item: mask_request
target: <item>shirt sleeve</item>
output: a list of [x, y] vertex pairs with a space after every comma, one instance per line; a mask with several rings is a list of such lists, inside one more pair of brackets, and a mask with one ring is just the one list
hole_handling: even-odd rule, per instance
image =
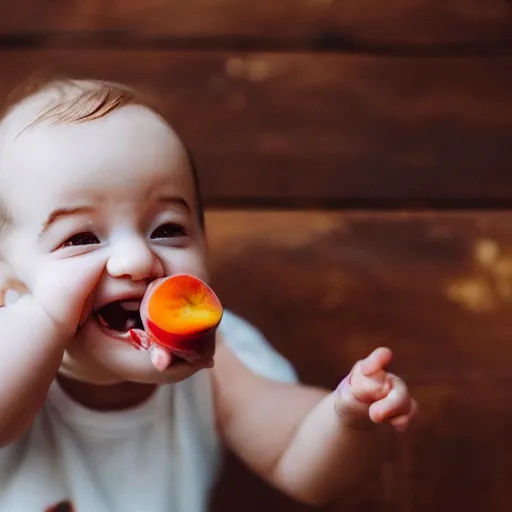
[[232, 311], [225, 310], [219, 329], [224, 338], [225, 343], [242, 362], [250, 369], [257, 374], [270, 379], [283, 382], [297, 382], [298, 378], [293, 366], [281, 355], [274, 349], [262, 333], [254, 326], [247, 321], [236, 315]]

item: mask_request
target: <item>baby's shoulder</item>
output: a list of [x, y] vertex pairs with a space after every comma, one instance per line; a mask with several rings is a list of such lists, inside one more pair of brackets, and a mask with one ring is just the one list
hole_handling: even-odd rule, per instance
[[290, 382], [297, 382], [297, 377], [296, 372], [290, 362], [285, 359], [273, 346], [261, 331], [251, 323], [229, 310], [225, 310], [219, 329], [225, 344], [239, 359], [243, 363], [254, 372], [262, 376], [275, 380]]

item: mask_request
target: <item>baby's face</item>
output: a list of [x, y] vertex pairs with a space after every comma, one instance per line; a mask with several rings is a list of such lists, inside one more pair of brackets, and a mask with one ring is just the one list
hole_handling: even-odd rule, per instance
[[155, 370], [146, 351], [139, 351], [123, 340], [129, 317], [124, 318], [119, 307], [109, 320], [113, 323], [106, 327], [96, 314], [106, 305], [122, 300], [133, 299], [132, 303], [122, 303], [127, 309], [135, 307], [151, 281], [159, 276], [188, 273], [207, 280], [204, 232], [200, 224], [193, 180], [184, 148], [170, 127], [151, 111], [139, 106], [127, 106], [100, 119], [83, 123], [53, 125], [39, 124], [16, 136], [29, 119], [37, 116], [23, 108], [8, 119], [1, 145], [0, 190], [14, 224], [2, 244], [3, 256], [30, 289], [40, 276], [56, 265], [76, 263], [77, 272], [86, 265], [101, 265], [104, 273], [87, 302], [83, 323], [66, 351], [61, 370], [67, 376], [91, 382], [106, 383], [127, 380], [159, 383], [173, 380], [172, 372], [159, 373]]

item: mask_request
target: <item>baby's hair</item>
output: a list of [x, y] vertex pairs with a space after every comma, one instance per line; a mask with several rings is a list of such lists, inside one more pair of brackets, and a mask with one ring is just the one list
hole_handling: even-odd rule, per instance
[[[164, 118], [154, 99], [140, 91], [123, 84], [108, 81], [88, 79], [81, 80], [64, 77], [46, 77], [41, 75], [27, 80], [11, 92], [1, 113], [0, 120], [4, 119], [9, 112], [26, 100], [46, 90], [52, 90], [58, 93], [55, 99], [42, 111], [38, 117], [27, 125], [18, 135], [41, 123], [46, 122], [52, 124], [83, 123], [104, 117], [113, 111], [128, 105], [139, 105], [149, 109]], [[183, 143], [187, 156], [193, 179], [200, 224], [203, 229], [205, 224], [204, 211], [197, 168], [189, 148]], [[0, 234], [10, 221], [8, 213], [4, 205], [0, 201]]]

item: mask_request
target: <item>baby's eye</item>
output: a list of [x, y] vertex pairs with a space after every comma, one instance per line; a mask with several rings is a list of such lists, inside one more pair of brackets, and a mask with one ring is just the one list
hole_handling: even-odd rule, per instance
[[72, 236], [67, 239], [59, 248], [68, 247], [89, 245], [101, 243], [97, 236], [90, 232], [83, 232]]
[[151, 239], [155, 239], [172, 238], [186, 236], [187, 234], [185, 229], [181, 226], [177, 224], [171, 223], [167, 223], [160, 226], [154, 230], [151, 234]]

